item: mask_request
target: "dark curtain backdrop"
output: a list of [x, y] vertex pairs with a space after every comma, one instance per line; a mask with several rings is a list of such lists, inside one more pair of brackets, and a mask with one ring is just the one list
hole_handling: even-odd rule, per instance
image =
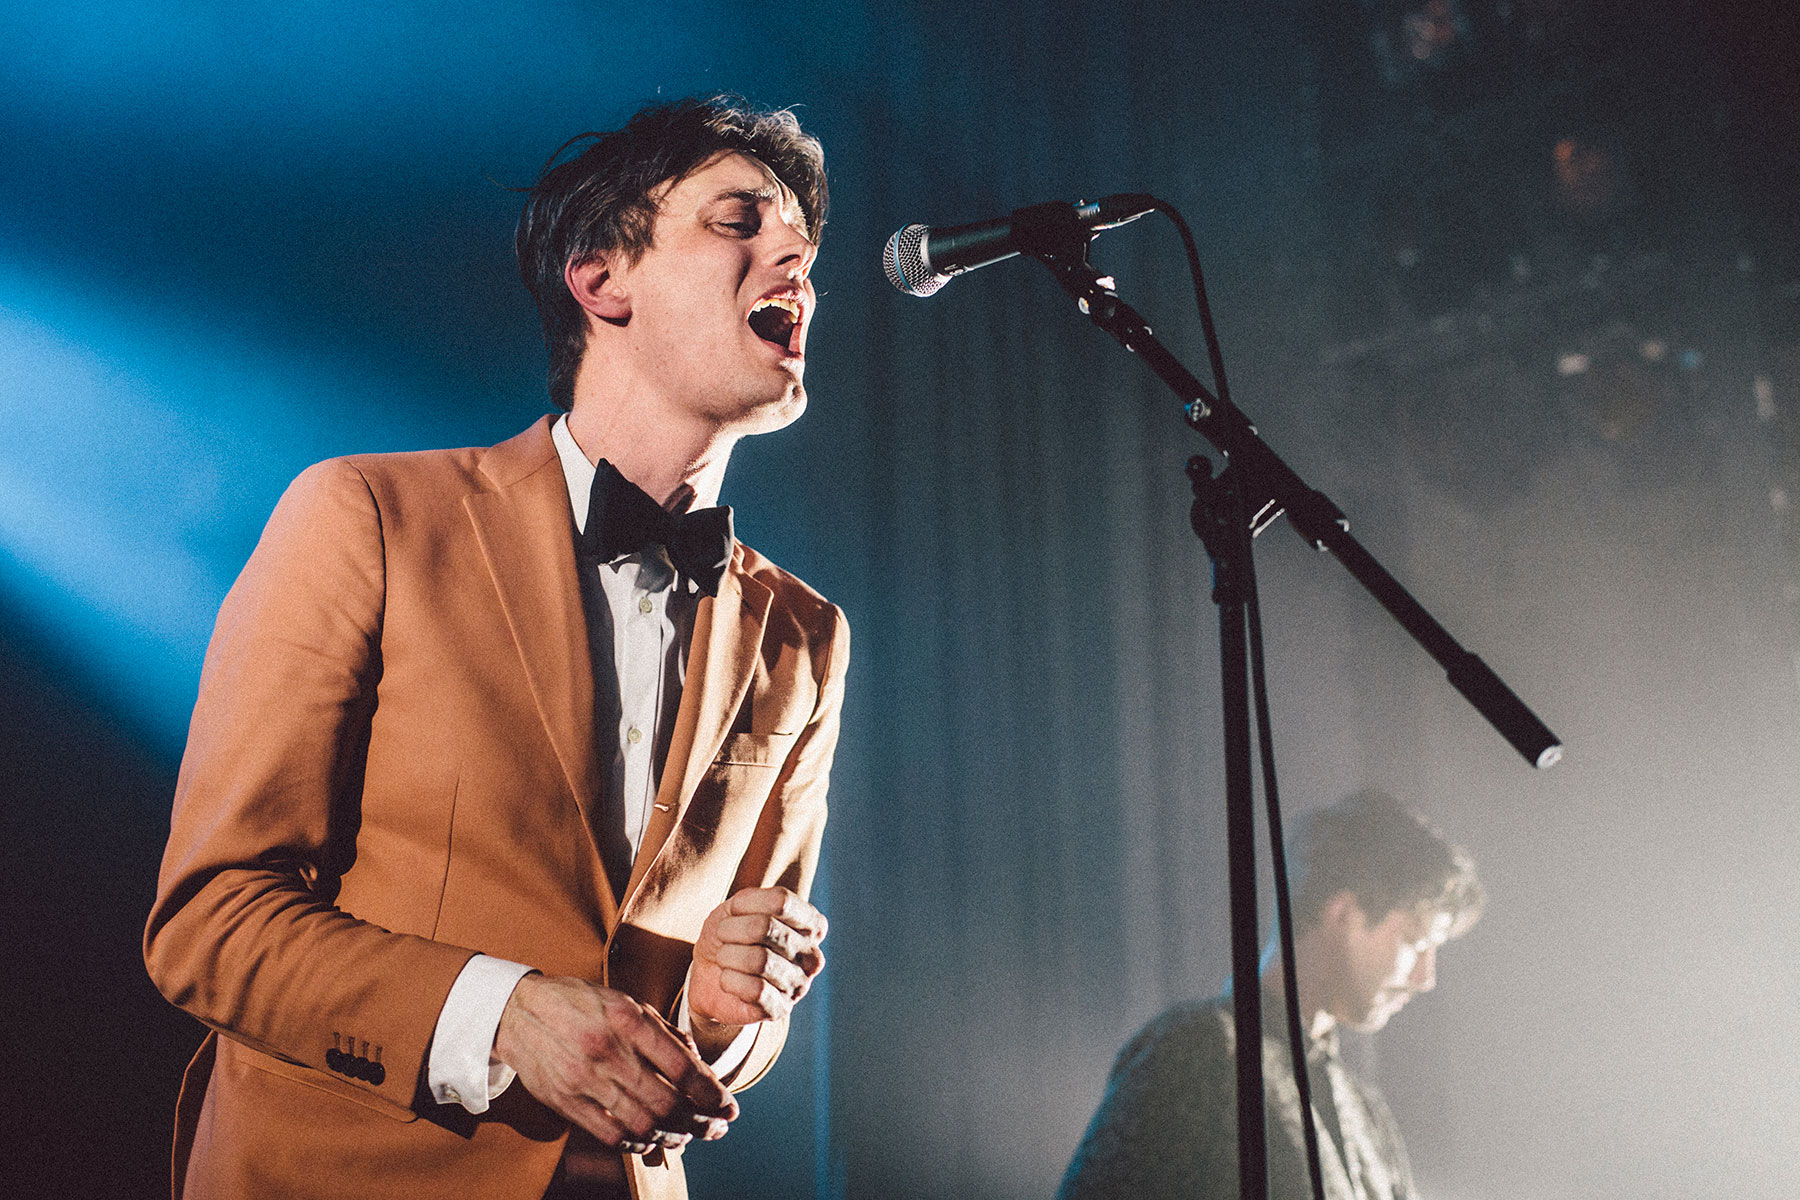
[[[1548, 774], [1529, 770], [1343, 572], [1278, 525], [1258, 542], [1282, 792], [1292, 813], [1372, 785], [1410, 800], [1474, 853], [1492, 894], [1487, 918], [1441, 956], [1439, 988], [1354, 1051], [1388, 1091], [1433, 1196], [1794, 1195], [1800, 1115], [1785, 1024], [1800, 995], [1794, 915], [1800, 583], [1792, 505], [1800, 490], [1800, 256], [1795, 256], [1792, 18], [1677, 3], [1328, 3], [973, 6], [911, 0], [885, 5], [798, 3], [777, 14], [695, 2], [650, 11], [530, 4], [506, 19], [395, 7], [348, 19], [320, 4], [234, 15], [0, 12], [0, 414], [0, 615], [5, 616], [5, 1051], [29, 1083], [0, 1169], [16, 1194], [150, 1194], [160, 1184], [176, 1078], [200, 1028], [156, 999], [135, 958], [206, 628], [283, 484], [327, 453], [498, 441], [544, 410], [536, 324], [508, 263], [515, 184], [573, 130], [616, 121], [643, 99], [731, 88], [799, 111], [826, 143], [834, 188], [802, 423], [742, 447], [725, 488], [744, 537], [845, 605], [854, 627], [850, 688], [821, 884], [831, 963], [780, 1064], [727, 1141], [688, 1154], [696, 1196], [1028, 1197], [1052, 1192], [1123, 1041], [1165, 1004], [1218, 990], [1228, 969], [1214, 616], [1182, 463], [1204, 447], [1145, 368], [1088, 325], [1035, 264], [1000, 263], [919, 301], [886, 288], [877, 251], [902, 223], [973, 221], [1041, 200], [1147, 189], [1181, 206], [1198, 231], [1235, 396], [1274, 447], [1349, 513], [1364, 544], [1565, 736], [1569, 760]], [[1200, 375], [1206, 362], [1175, 232], [1156, 217], [1103, 236], [1094, 258]]]

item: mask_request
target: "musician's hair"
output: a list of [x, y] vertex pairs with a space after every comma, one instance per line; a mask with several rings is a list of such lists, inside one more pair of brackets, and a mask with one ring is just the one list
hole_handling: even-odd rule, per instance
[[1417, 814], [1386, 793], [1368, 789], [1304, 815], [1294, 823], [1287, 845], [1296, 929], [1304, 929], [1316, 923], [1331, 898], [1346, 890], [1352, 893], [1371, 924], [1396, 910], [1417, 910], [1451, 915], [1450, 937], [1463, 933], [1480, 917], [1486, 897], [1470, 857]]
[[614, 253], [633, 264], [651, 245], [658, 208], [656, 194], [665, 183], [676, 184], [723, 152], [741, 152], [762, 162], [797, 199], [811, 239], [817, 242], [826, 216], [827, 192], [821, 143], [803, 131], [791, 110], [758, 110], [737, 97], [719, 96], [703, 99], [692, 98], [642, 108], [617, 131], [583, 133], [569, 140], [550, 157], [528, 192], [514, 241], [521, 276], [539, 311], [549, 355], [549, 394], [555, 405], [571, 409], [575, 376], [586, 348], [586, 320], [564, 281], [567, 265]]

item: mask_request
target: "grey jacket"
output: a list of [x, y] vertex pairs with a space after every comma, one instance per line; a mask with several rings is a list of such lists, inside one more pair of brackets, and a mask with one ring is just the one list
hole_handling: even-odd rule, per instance
[[[1238, 1196], [1234, 1017], [1229, 997], [1177, 1005], [1154, 1019], [1124, 1047], [1111, 1073], [1105, 1094], [1068, 1169], [1058, 1194], [1060, 1200], [1118, 1200], [1167, 1197], [1229, 1198]], [[1316, 1041], [1308, 1051], [1325, 1200], [1413, 1200], [1417, 1196], [1402, 1140], [1391, 1114], [1376, 1090], [1344, 1070], [1328, 1071], [1323, 1058], [1336, 1048]], [[1263, 1036], [1269, 1200], [1309, 1200], [1311, 1194], [1305, 1158], [1299, 1098], [1288, 1044], [1273, 1021]], [[1342, 1134], [1318, 1110], [1335, 1094]], [[1338, 1075], [1338, 1089], [1329, 1094], [1331, 1073]]]

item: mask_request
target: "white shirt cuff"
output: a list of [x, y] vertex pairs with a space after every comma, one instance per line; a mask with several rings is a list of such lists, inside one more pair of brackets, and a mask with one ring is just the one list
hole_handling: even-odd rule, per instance
[[[718, 1059], [708, 1064], [716, 1075], [725, 1076], [743, 1064], [748, 1055], [757, 1032], [757, 1025], [746, 1025], [721, 1053]], [[685, 987], [682, 992], [677, 1014], [677, 1027], [682, 1031], [691, 1035], [692, 1026], [687, 993]]]
[[439, 1104], [457, 1103], [473, 1114], [480, 1114], [513, 1082], [516, 1072], [493, 1057], [494, 1041], [503, 1010], [518, 980], [535, 968], [478, 953], [467, 962], [453, 984], [437, 1019], [428, 1061], [427, 1082], [431, 1094]]

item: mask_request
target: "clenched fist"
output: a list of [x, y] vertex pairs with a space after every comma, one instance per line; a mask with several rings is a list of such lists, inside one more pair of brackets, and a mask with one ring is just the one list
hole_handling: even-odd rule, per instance
[[696, 1037], [709, 1049], [728, 1043], [744, 1025], [787, 1016], [825, 964], [820, 945], [827, 931], [827, 920], [816, 908], [787, 888], [771, 887], [738, 891], [707, 916], [696, 944], [688, 984], [688, 1005]]

